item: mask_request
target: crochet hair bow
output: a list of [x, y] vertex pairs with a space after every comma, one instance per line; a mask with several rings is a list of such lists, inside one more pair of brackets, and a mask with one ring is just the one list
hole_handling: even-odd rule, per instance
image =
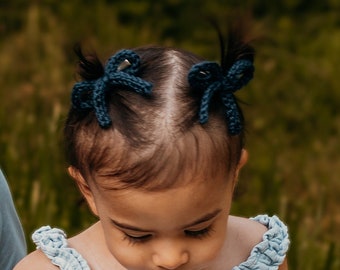
[[217, 63], [211, 62], [202, 62], [197, 64], [192, 67], [188, 75], [188, 80], [191, 87], [196, 90], [203, 92], [201, 102], [199, 113], [199, 122], [202, 124], [206, 123], [208, 119], [209, 104], [214, 94], [218, 92], [225, 109], [225, 113], [228, 124], [228, 130], [230, 135], [238, 135], [242, 130], [242, 122], [240, 113], [233, 93], [247, 84], [253, 77], [254, 67], [252, 62], [244, 59], [237, 60], [225, 73]]
[[138, 77], [137, 76], [140, 65], [140, 58], [136, 53], [130, 50], [122, 50], [110, 58], [105, 66], [103, 76], [99, 77], [98, 79], [79, 82], [74, 85], [72, 93], [72, 104], [74, 108], [81, 110], [92, 109], [94, 110], [99, 124], [102, 128], [106, 128], [110, 126], [112, 122], [109, 115], [107, 102], [106, 100], [107, 92], [112, 91], [116, 88], [120, 90], [126, 88], [142, 95], [151, 95], [152, 84]]

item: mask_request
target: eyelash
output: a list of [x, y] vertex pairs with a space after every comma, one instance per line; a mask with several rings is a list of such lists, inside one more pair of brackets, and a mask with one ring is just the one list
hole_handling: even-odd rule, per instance
[[132, 236], [126, 233], [124, 233], [124, 240], [128, 240], [130, 244], [134, 244], [143, 243], [149, 240], [152, 236], [151, 234], [141, 236], [137, 237], [136, 236]]
[[201, 230], [195, 231], [185, 230], [186, 237], [187, 236], [192, 238], [201, 239], [202, 239], [206, 237], [209, 237], [213, 230], [211, 225]]
[[[202, 239], [210, 236], [211, 232], [213, 232], [212, 226], [210, 226], [201, 230], [195, 231], [186, 230], [184, 231], [187, 237], [198, 239]], [[135, 237], [137, 236], [132, 236], [126, 233], [124, 233], [124, 240], [128, 240], [131, 244], [134, 244], [143, 243], [149, 240], [152, 236], [151, 234], [141, 236]]]

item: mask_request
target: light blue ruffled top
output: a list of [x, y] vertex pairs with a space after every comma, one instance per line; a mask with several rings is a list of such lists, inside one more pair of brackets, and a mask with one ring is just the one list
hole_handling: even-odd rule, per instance
[[[253, 248], [250, 255], [246, 261], [235, 267], [231, 270], [275, 270], [281, 265], [285, 258], [289, 244], [289, 240], [287, 228], [276, 216], [269, 217], [268, 215], [260, 215], [250, 219], [252, 219], [266, 226], [268, 229], [263, 236], [263, 240]], [[33, 233], [32, 238], [39, 249], [50, 259], [53, 264], [57, 266], [62, 270], [90, 270], [90, 268], [85, 260], [75, 249], [68, 247], [66, 235], [62, 230], [49, 227], [51, 226], [44, 226]]]

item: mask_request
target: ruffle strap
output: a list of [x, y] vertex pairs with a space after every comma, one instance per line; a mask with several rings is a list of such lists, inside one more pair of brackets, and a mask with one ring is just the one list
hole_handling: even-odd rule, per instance
[[260, 215], [250, 219], [260, 223], [266, 226], [268, 230], [263, 236], [263, 240], [253, 248], [249, 258], [238, 266], [234, 267], [233, 270], [276, 270], [283, 262], [287, 253], [290, 241], [289, 240], [287, 227], [282, 223], [278, 217], [274, 216], [270, 217], [267, 215]]
[[44, 226], [39, 229], [33, 233], [32, 238], [38, 249], [39, 249], [51, 260], [53, 264], [57, 266], [62, 270], [90, 270], [90, 268], [86, 262], [80, 254], [74, 249], [68, 247], [66, 239], [66, 234], [62, 230], [53, 228], [52, 230], [50, 226]]

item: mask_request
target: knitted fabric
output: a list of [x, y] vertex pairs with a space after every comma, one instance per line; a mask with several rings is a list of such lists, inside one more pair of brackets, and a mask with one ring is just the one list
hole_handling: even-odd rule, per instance
[[130, 50], [122, 50], [109, 59], [104, 69], [104, 75], [96, 80], [92, 80], [79, 82], [74, 85], [72, 93], [72, 104], [74, 108], [81, 110], [94, 109], [99, 125], [103, 128], [108, 128], [111, 124], [111, 120], [108, 111], [108, 106], [106, 100], [107, 92], [117, 89], [120, 90], [126, 88], [142, 95], [149, 95], [151, 92], [152, 84], [143, 80], [137, 76], [140, 64], [140, 58], [136, 53]]
[[66, 235], [62, 230], [53, 228], [53, 229], [49, 226], [43, 226], [32, 234], [32, 238], [38, 249], [40, 249], [51, 261], [54, 265], [59, 266], [60, 269], [65, 270], [91, 270], [87, 263], [79, 253], [75, 249], [69, 248], [67, 244]]
[[277, 270], [279, 266], [283, 263], [287, 253], [290, 241], [289, 242], [288, 229], [276, 216], [270, 217], [267, 215], [259, 215], [252, 219], [266, 226], [268, 230], [263, 236], [263, 240], [253, 248], [249, 257], [246, 261], [235, 267], [231, 270]]
[[242, 59], [235, 62], [225, 74], [221, 68], [217, 63], [209, 62], [202, 62], [193, 66], [189, 72], [188, 76], [188, 80], [191, 87], [196, 90], [202, 92], [201, 103], [199, 113], [199, 120], [202, 125], [208, 121], [208, 115], [210, 100], [217, 91], [220, 95], [221, 100], [225, 108], [225, 115], [228, 122], [228, 130], [230, 135], [238, 135], [242, 130], [242, 123], [240, 113], [233, 93], [247, 84], [253, 78], [254, 67], [251, 61]]

